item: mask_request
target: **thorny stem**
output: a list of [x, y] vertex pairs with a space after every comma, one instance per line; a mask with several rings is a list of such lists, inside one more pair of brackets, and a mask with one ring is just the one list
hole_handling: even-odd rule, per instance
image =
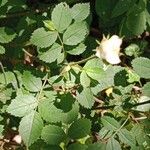
[[7, 81], [5, 72], [2, 62], [0, 62], [0, 66], [2, 70], [4, 76], [5, 84], [6, 85], [7, 85]]

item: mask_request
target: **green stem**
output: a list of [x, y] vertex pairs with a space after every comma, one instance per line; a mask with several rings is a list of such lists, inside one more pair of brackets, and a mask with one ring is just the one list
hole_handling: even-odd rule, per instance
[[124, 126], [127, 122], [129, 118], [129, 115], [127, 118], [120, 127], [120, 128], [116, 130], [116, 132], [110, 137], [114, 137]]
[[7, 85], [7, 81], [5, 72], [2, 62], [0, 62], [0, 66], [2, 70], [4, 76], [5, 84], [6, 85]]
[[80, 64], [87, 62], [87, 61], [98, 57], [94, 56], [96, 55], [93, 55], [89, 57], [79, 61], [75, 62], [73, 62], [69, 63], [70, 66]]
[[40, 98], [43, 91], [45, 85], [48, 77], [48, 72], [45, 77], [45, 79], [43, 84], [41, 88], [39, 93], [37, 95], [37, 100], [39, 101]]

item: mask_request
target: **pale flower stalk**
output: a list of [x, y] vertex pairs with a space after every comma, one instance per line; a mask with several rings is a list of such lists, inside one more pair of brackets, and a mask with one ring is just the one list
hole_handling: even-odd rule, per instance
[[96, 48], [96, 56], [105, 60], [109, 63], [112, 64], [119, 64], [121, 61], [119, 57], [120, 49], [120, 47], [122, 43], [122, 38], [121, 38], [116, 35], [114, 35], [110, 38], [103, 36], [103, 38], [101, 42], [99, 47]]

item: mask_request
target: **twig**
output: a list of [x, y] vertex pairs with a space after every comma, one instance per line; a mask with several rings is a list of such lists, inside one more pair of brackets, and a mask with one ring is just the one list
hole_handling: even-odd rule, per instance
[[87, 62], [87, 61], [98, 57], [94, 56], [96, 55], [93, 55], [89, 57], [79, 61], [75, 62], [73, 62], [69, 63], [70, 66], [80, 64]]
[[[109, 106], [102, 106], [94, 108], [93, 109], [93, 110], [102, 109], [110, 109], [116, 107], [118, 105], [111, 105]], [[132, 108], [137, 106], [146, 104], [150, 103], [150, 100], [144, 102], [133, 104], [129, 104], [131, 105], [126, 108]], [[123, 107], [125, 105], [120, 105]]]

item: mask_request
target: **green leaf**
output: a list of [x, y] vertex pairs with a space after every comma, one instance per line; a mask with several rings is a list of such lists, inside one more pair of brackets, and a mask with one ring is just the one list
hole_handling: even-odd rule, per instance
[[83, 68], [86, 72], [88, 76], [95, 80], [97, 80], [97, 81], [101, 79], [102, 75], [104, 75], [104, 71], [102, 67], [102, 62], [98, 59], [91, 59], [93, 60], [89, 60], [85, 65]]
[[61, 122], [62, 118], [62, 110], [57, 108], [52, 102], [46, 99], [47, 100], [41, 101], [42, 102], [38, 105], [38, 109], [40, 114], [45, 121], [50, 122]]
[[106, 128], [108, 127], [104, 127], [99, 131], [98, 135], [99, 135], [101, 139], [106, 139], [112, 136], [113, 132], [113, 130], [111, 130], [111, 131]]
[[[136, 107], [136, 110], [143, 112], [145, 112], [150, 110], [150, 102], [149, 103], [143, 104]], [[150, 97], [145, 96], [141, 96], [138, 101], [139, 103], [143, 103], [147, 101], [150, 101], [150, 98]]]
[[78, 45], [78, 46], [71, 50], [67, 51], [66, 52], [72, 55], [79, 55], [83, 53], [86, 49], [86, 48], [85, 44], [81, 43]]
[[141, 51], [139, 45], [135, 44], [130, 44], [129, 46], [125, 48], [125, 51], [126, 55], [131, 56], [138, 57], [141, 53]]
[[28, 147], [32, 144], [38, 139], [41, 134], [43, 127], [43, 122], [39, 114], [35, 111], [31, 111], [30, 113], [22, 118], [19, 126], [19, 132], [21, 136], [23, 139], [23, 140], [27, 147]]
[[90, 88], [84, 88], [82, 92], [81, 93], [77, 95], [77, 99], [80, 104], [81, 105], [86, 108], [91, 108], [93, 105], [95, 101], [94, 100], [93, 94]]
[[86, 71], [84, 70], [83, 70], [80, 75], [80, 82], [83, 87], [89, 87], [90, 85], [90, 79], [87, 75]]
[[125, 129], [121, 129], [118, 133], [119, 138], [121, 141], [121, 142], [134, 147], [136, 144], [135, 138], [131, 133], [130, 131], [129, 133], [129, 131]]
[[8, 88], [0, 90], [0, 102], [3, 102], [1, 103], [6, 104], [6, 101], [11, 99], [12, 92], [12, 88]]
[[77, 120], [70, 126], [70, 128], [68, 130], [68, 136], [73, 139], [77, 139], [82, 138], [88, 135], [89, 134], [90, 134], [91, 127], [91, 123], [89, 119], [82, 118]]
[[0, 138], [3, 138], [3, 135], [4, 125], [0, 125]]
[[150, 79], [150, 59], [142, 57], [137, 57], [139, 58], [135, 58], [132, 62], [132, 64], [133, 68], [138, 75], [142, 78]]
[[72, 21], [72, 19], [69, 7], [66, 3], [61, 3], [57, 5], [56, 6], [52, 12], [52, 21], [54, 24], [56, 28], [60, 33], [68, 27]]
[[56, 31], [47, 31], [43, 28], [39, 28], [37, 29], [33, 32], [30, 40], [32, 44], [33, 44], [38, 47], [45, 48], [50, 46], [56, 41], [58, 34]]
[[102, 123], [106, 129], [115, 131], [116, 130], [120, 127], [120, 125], [115, 119], [108, 116], [105, 116], [101, 118]]
[[62, 46], [56, 43], [54, 43], [46, 52], [42, 53], [38, 56], [40, 60], [41, 60], [47, 63], [51, 63], [58, 59], [61, 54]]
[[0, 54], [4, 54], [5, 52], [5, 48], [4, 47], [0, 45]]
[[135, 12], [135, 10], [132, 10], [134, 11], [130, 13], [127, 17], [127, 23], [126, 21], [128, 29], [135, 35], [139, 35], [143, 33], [146, 28], [146, 16], [145, 11], [139, 12], [141, 13]]
[[16, 34], [12, 29], [5, 27], [0, 27], [0, 43], [8, 43], [12, 41], [16, 36]]
[[135, 0], [119, 0], [115, 6], [112, 12], [112, 17], [116, 17], [123, 14], [124, 13], [129, 10], [130, 6], [131, 8], [132, 6], [135, 2]]
[[33, 144], [29, 147], [29, 150], [63, 150], [59, 147], [61, 146], [55, 145], [49, 145], [44, 142], [43, 143], [43, 139], [42, 141], [41, 139], [39, 140]]
[[91, 89], [92, 91], [95, 95], [99, 92], [110, 87], [114, 85], [114, 80], [115, 74], [123, 69], [122, 67], [118, 66], [108, 66], [104, 73], [102, 73], [100, 77], [101, 77], [96, 84], [93, 82], [93, 87]]
[[74, 5], [71, 9], [71, 13], [74, 20], [77, 21], [81, 21], [85, 20], [88, 16], [90, 12], [90, 7], [89, 3], [80, 4], [82, 3]]
[[29, 112], [33, 110], [37, 107], [38, 103], [36, 98], [34, 96], [30, 95], [20, 95], [18, 96], [14, 99], [12, 101], [10, 105], [8, 106], [7, 111], [9, 113], [10, 113], [15, 116], [22, 117], [29, 113]]
[[84, 22], [76, 22], [69, 26], [63, 35], [63, 40], [64, 44], [69, 45], [76, 45], [84, 40], [87, 33], [88, 32], [86, 22], [82, 21]]
[[105, 144], [101, 142], [96, 142], [98, 143], [89, 144], [87, 149], [85, 150], [106, 150], [106, 144]]
[[78, 116], [79, 108], [78, 103], [75, 103], [73, 104], [71, 109], [66, 112], [62, 112], [64, 111], [60, 109], [55, 106], [50, 99], [46, 99], [40, 103], [38, 107], [39, 112], [43, 119], [48, 122], [62, 122], [68, 124], [74, 121]]
[[87, 145], [84, 145], [79, 143], [76, 143], [69, 145], [70, 146], [66, 149], [69, 150], [87, 150]]
[[142, 91], [143, 95], [146, 96], [150, 97], [150, 82], [148, 82], [143, 86]]
[[122, 150], [120, 145], [118, 141], [113, 138], [110, 138], [107, 143], [106, 148], [106, 150]]
[[22, 79], [23, 84], [27, 90], [31, 91], [32, 92], [36, 92], [40, 91], [41, 87], [42, 87], [42, 83], [41, 78], [38, 78], [31, 74], [32, 73], [28, 71], [24, 71]]
[[117, 1], [115, 0], [110, 0], [112, 1], [108, 0], [96, 0], [95, 9], [96, 9], [96, 13], [105, 21], [106, 21], [110, 20], [112, 11], [115, 6], [115, 5]]
[[54, 125], [47, 125], [43, 128], [42, 132], [41, 137], [46, 143], [53, 145], [58, 145], [63, 141], [64, 141], [66, 137], [65, 133], [62, 128]]

